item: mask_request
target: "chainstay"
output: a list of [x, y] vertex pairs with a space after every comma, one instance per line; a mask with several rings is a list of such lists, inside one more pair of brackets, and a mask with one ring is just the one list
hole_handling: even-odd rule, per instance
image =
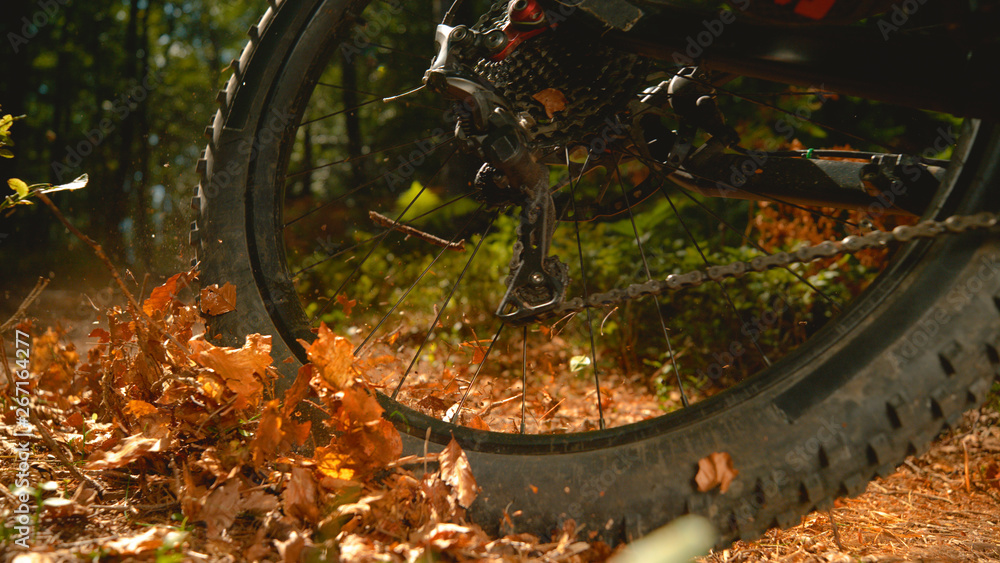
[[941, 221], [935, 220], [926, 220], [913, 225], [896, 227], [891, 231], [875, 231], [862, 235], [851, 235], [839, 241], [826, 241], [816, 245], [804, 246], [792, 252], [782, 252], [759, 256], [747, 261], [738, 261], [691, 271], [681, 274], [673, 274], [662, 280], [652, 280], [605, 292], [590, 294], [586, 299], [578, 297], [565, 301], [555, 309], [538, 315], [536, 320], [540, 322], [557, 319], [584, 311], [588, 307], [599, 307], [618, 304], [650, 296], [656, 296], [678, 290], [697, 287], [707, 282], [738, 278], [749, 272], [762, 272], [768, 270], [856, 252], [867, 249], [882, 248], [893, 242], [903, 243], [916, 239], [930, 239], [945, 235], [959, 234], [974, 230], [990, 229], [1000, 223], [1000, 215], [984, 212], [975, 215], [953, 216]]

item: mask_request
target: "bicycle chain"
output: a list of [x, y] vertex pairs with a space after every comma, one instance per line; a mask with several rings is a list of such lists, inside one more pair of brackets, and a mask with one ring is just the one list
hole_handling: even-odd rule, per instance
[[966, 216], [952, 216], [942, 221], [928, 220], [913, 225], [896, 227], [891, 232], [875, 231], [862, 235], [849, 236], [840, 241], [828, 241], [815, 245], [802, 247], [792, 252], [781, 252], [757, 257], [747, 261], [739, 261], [671, 275], [663, 280], [651, 280], [644, 283], [631, 284], [627, 287], [589, 295], [587, 299], [578, 297], [565, 301], [554, 309], [538, 316], [537, 321], [547, 321], [582, 312], [588, 307], [600, 307], [683, 289], [697, 287], [707, 282], [738, 278], [749, 272], [761, 272], [772, 269], [874, 248], [883, 248], [891, 242], [906, 242], [916, 239], [931, 239], [947, 234], [958, 234], [973, 230], [989, 229], [1000, 223], [1000, 215], [984, 212]]

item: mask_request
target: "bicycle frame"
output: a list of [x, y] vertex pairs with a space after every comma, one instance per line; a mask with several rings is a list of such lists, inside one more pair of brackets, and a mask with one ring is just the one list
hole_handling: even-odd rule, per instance
[[[998, 117], [996, 97], [988, 77], [995, 72], [1000, 48], [983, 40], [981, 31], [996, 29], [987, 23], [954, 22], [957, 27], [940, 26], [914, 35], [899, 32], [899, 20], [888, 14], [865, 25], [845, 26], [809, 25], [768, 25], [742, 20], [735, 11], [695, 12], [665, 3], [633, 2], [626, 0], [579, 0], [571, 9], [553, 0], [541, 0], [550, 14], [559, 16], [582, 33], [601, 34], [602, 39], [648, 57], [779, 82], [826, 89], [850, 95], [957, 115], [994, 120]], [[736, 5], [747, 6], [750, 0], [744, 0]]]

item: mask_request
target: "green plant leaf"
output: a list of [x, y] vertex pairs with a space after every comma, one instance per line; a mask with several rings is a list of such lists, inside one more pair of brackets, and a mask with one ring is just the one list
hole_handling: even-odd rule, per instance
[[21, 199], [26, 198], [29, 192], [29, 188], [27, 184], [23, 181], [19, 179], [15, 178], [8, 179], [8, 184], [12, 190], [16, 192]]
[[7, 158], [13, 158], [14, 156], [13, 152], [6, 148], [0, 148], [0, 157]]

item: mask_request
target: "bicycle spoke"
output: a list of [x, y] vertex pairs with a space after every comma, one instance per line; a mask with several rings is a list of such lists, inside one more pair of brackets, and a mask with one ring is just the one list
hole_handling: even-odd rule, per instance
[[[349, 281], [357, 274], [367, 261], [370, 256], [377, 250], [388, 236], [395, 229], [388, 229], [380, 237], [376, 243], [358, 263], [354, 269], [340, 285], [320, 311], [313, 317], [314, 319], [324, 314], [329, 306], [334, 302], [334, 298], [341, 293]], [[424, 192], [429, 184], [444, 168], [447, 163], [447, 158], [433, 175], [431, 175], [426, 185], [422, 185], [419, 191], [411, 200], [395, 220], [395, 223], [399, 223], [402, 218], [416, 202]]]
[[527, 386], [527, 346], [528, 328], [526, 324], [523, 328], [522, 337], [522, 381], [521, 414], [520, 433], [525, 434], [525, 416], [526, 408]]
[[[690, 404], [681, 379], [679, 366], [676, 358], [663, 314], [656, 296], [650, 296], [665, 338], [672, 367], [684, 407], [688, 407]], [[653, 279], [635, 220], [631, 203], [621, 178], [620, 170], [616, 161], [615, 173], [627, 207], [631, 224], [648, 282]]]
[[[453, 136], [430, 148], [426, 153], [422, 153], [408, 160], [403, 162], [398, 166], [369, 181], [362, 184], [337, 197], [318, 206], [287, 222], [282, 226], [286, 228], [291, 225], [320, 210], [330, 206], [351, 195], [358, 193], [363, 189], [396, 172], [405, 166], [413, 164], [418, 159], [424, 157], [428, 154], [432, 153], [443, 145], [455, 140]], [[457, 147], [454, 151], [446, 157], [445, 163], [458, 151]]]
[[[390, 309], [390, 310], [383, 315], [377, 324], [369, 333], [359, 346], [354, 350], [354, 355], [358, 356], [360, 351], [370, 340], [379, 329], [419, 283], [427, 273], [431, 270], [433, 266], [449, 249], [443, 248], [422, 271], [416, 279]], [[452, 238], [449, 242], [455, 243], [458, 237], [479, 215], [486, 205], [481, 205], [470, 217], [469, 221], [460, 229], [456, 231]]]
[[494, 347], [506, 325], [502, 322], [491, 341], [486, 351], [482, 360], [479, 364], [468, 386], [459, 403], [457, 408], [450, 421], [455, 422], [459, 420], [461, 411], [468, 397], [476, 383], [481, 372], [486, 363], [486, 361]]
[[399, 392], [417, 361], [424, 347], [428, 341], [441, 316], [449, 303], [454, 294], [475, 258], [488, 235], [499, 214], [498, 210], [491, 219], [486, 229], [474, 248], [472, 254], [445, 298], [439, 306], [434, 319], [428, 328], [419, 346], [399, 382], [391, 395], [392, 400], [397, 398]]
[[[729, 230], [735, 233], [752, 246], [762, 253], [767, 254], [766, 250], [753, 240], [744, 232], [736, 228], [726, 221], [704, 204], [683, 188], [679, 190], [681, 194], [700, 207], [707, 213], [722, 224]], [[782, 268], [787, 271], [831, 304], [835, 310], [840, 311], [840, 306], [834, 299], [818, 288], [804, 277], [793, 270], [790, 267], [786, 266]], [[656, 174], [660, 179], [662, 183], [669, 179], [662, 171], [657, 168], [650, 167], [649, 169], [651, 174]]]
[[[354, 250], [364, 245], [378, 240], [396, 228], [387, 228], [377, 234], [327, 256], [314, 263], [304, 267], [292, 273], [292, 277], [293, 281], [298, 278], [301, 273], [311, 270], [323, 263], [327, 262], [343, 254]], [[468, 193], [458, 196], [401, 224], [403, 226], [412, 226], [416, 220], [429, 216], [436, 212], [449, 206], [473, 194], [475, 192], [468, 192]], [[454, 239], [449, 242], [456, 242]]]
[[428, 136], [416, 139], [415, 140], [380, 149], [358, 156], [350, 157], [327, 163], [286, 175], [286, 179], [290, 179], [325, 168], [342, 164], [352, 163], [357, 161], [376, 156], [389, 151], [408, 147], [433, 138], [437, 135], [428, 135]]
[[[600, 378], [596, 355], [596, 343], [594, 335], [592, 313], [591, 307], [587, 307], [587, 324], [590, 340], [592, 365], [594, 371], [599, 419], [599, 428], [603, 430], [606, 426], [604, 417], [600, 383]], [[583, 252], [579, 221], [573, 221], [580, 261], [584, 298], [585, 303], [589, 298], [588, 276]], [[570, 185], [572, 206], [574, 217], [577, 216], [576, 201], [576, 182], [571, 181]], [[568, 167], [570, 162], [569, 153], [567, 148], [566, 153], [566, 162]], [[582, 169], [586, 169], [589, 158], [589, 153]]]
[[[661, 183], [659, 187], [683, 229], [687, 233], [689, 238], [706, 266], [711, 266], [712, 264], [704, 253], [702, 247], [695, 238], [685, 222], [681, 217], [679, 212], [669, 195]], [[746, 324], [746, 322], [740, 314], [727, 290], [720, 280], [716, 282], [732, 312], [739, 321], [745, 334], [750, 334], [749, 328]], [[751, 342], [767, 366], [771, 366], [771, 362], [760, 346], [757, 338], [750, 338]]]

